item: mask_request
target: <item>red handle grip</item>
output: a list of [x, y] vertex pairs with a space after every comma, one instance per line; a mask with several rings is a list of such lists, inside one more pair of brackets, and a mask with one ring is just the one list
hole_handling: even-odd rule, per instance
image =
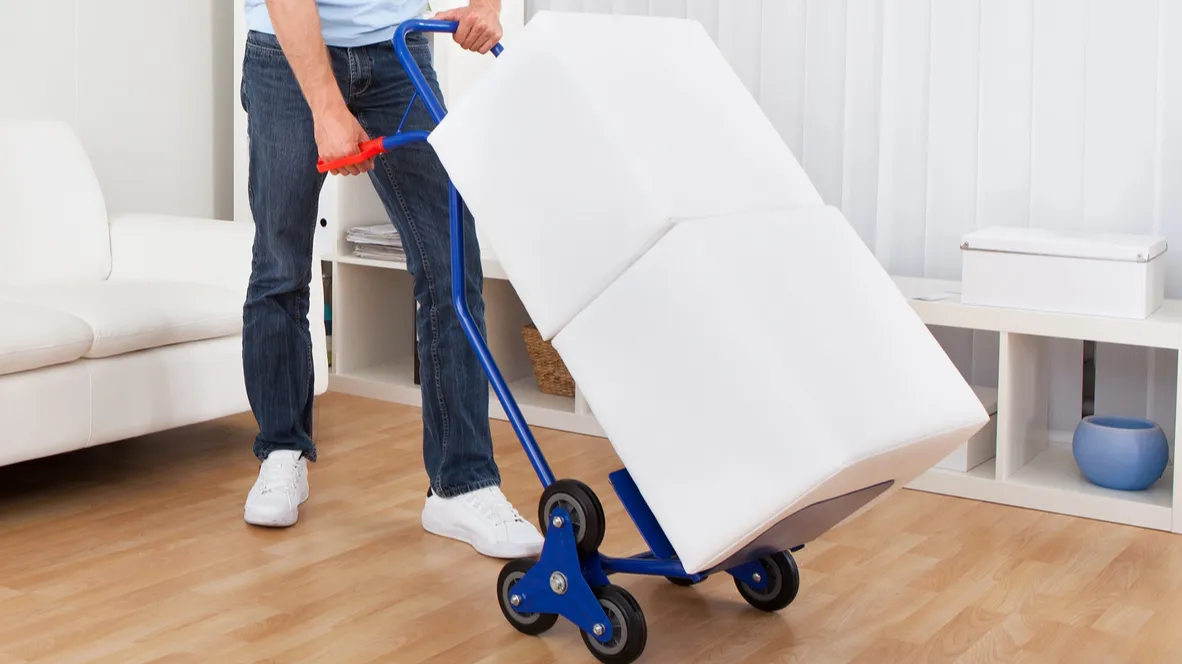
[[346, 166], [364, 162], [386, 151], [383, 145], [386, 137], [379, 137], [362, 142], [359, 146], [359, 153], [326, 162], [318, 159], [317, 166], [318, 173], [326, 173]]

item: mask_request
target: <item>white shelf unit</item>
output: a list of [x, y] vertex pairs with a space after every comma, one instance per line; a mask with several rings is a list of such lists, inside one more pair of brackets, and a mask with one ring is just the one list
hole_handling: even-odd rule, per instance
[[[1170, 301], [1147, 320], [1124, 320], [961, 305], [956, 282], [898, 277], [895, 281], [927, 325], [998, 333], [999, 339], [996, 452], [995, 457], [964, 472], [934, 468], [908, 485], [919, 490], [1166, 531], [1182, 532], [1182, 505], [1175, 505], [1176, 490], [1173, 465], [1147, 492], [1127, 492], [1105, 489], [1089, 483], [1076, 467], [1069, 444], [1051, 440], [1047, 425], [1050, 378], [1047, 347], [1052, 339], [1086, 340], [1169, 349], [1182, 347], [1182, 302]], [[410, 279], [401, 263], [340, 257], [334, 261], [334, 372], [329, 387], [334, 390], [411, 405], [420, 405], [419, 388], [412, 382], [414, 306]], [[539, 393], [520, 332], [528, 317], [495, 258], [486, 256], [486, 305], [489, 345], [530, 425], [601, 436], [602, 430], [581, 398], [568, 399]], [[506, 418], [492, 396], [491, 413], [494, 418]], [[945, 299], [930, 302], [913, 298], [947, 294]]]
[[[908, 485], [914, 489], [984, 501], [1182, 533], [1182, 504], [1177, 504], [1173, 463], [1155, 485], [1144, 492], [1122, 492], [1098, 487], [1083, 478], [1072, 457], [1070, 443], [1053, 441], [1047, 426], [1047, 405], [1051, 390], [1048, 348], [1052, 339], [1072, 339], [1177, 350], [1182, 344], [1182, 301], [1169, 300], [1147, 320], [1131, 320], [961, 305], [958, 282], [928, 279], [896, 278], [896, 283], [926, 325], [998, 333], [998, 432], [994, 457], [966, 471], [935, 468]], [[403, 404], [420, 405], [420, 393], [411, 379], [413, 368], [414, 301], [410, 296], [410, 279], [403, 263], [365, 260], [341, 256], [335, 260], [333, 356], [336, 360], [330, 389]], [[583, 400], [540, 395], [526, 354], [520, 326], [529, 320], [498, 261], [485, 255], [488, 342], [530, 425], [602, 437], [603, 432]], [[493, 397], [490, 414], [495, 418], [506, 418]], [[1175, 440], [1182, 440], [1182, 424], [1177, 425]]]
[[[999, 334], [996, 453], [993, 458], [964, 472], [935, 468], [915, 480], [908, 487], [919, 490], [1166, 531], [1182, 532], [1182, 512], [1172, 464], [1154, 486], [1143, 492], [1114, 491], [1090, 484], [1077, 469], [1069, 443], [1052, 440], [1047, 424], [1050, 383], [1049, 346], [1052, 339], [1072, 339], [1176, 350], [1182, 345], [1182, 301], [1169, 301], [1147, 320], [1127, 320], [961, 305], [958, 282], [898, 277], [896, 282], [926, 325], [991, 332]], [[329, 381], [332, 390], [411, 405], [420, 405], [420, 393], [413, 381], [414, 302], [411, 296], [411, 281], [403, 263], [357, 259], [343, 254], [334, 260], [334, 372]], [[484, 256], [486, 313], [489, 345], [530, 425], [599, 436], [604, 432], [579, 395], [572, 399], [543, 395], [538, 390], [520, 332], [528, 317], [495, 257]], [[491, 416], [506, 419], [494, 395], [491, 401]], [[927, 301], [914, 298], [944, 295], [944, 299]], [[1174, 439], [1182, 440], [1181, 423]]]
[[1049, 345], [1056, 338], [1177, 350], [1182, 343], [1182, 301], [1168, 301], [1147, 320], [1131, 320], [961, 305], [958, 282], [898, 277], [895, 282], [927, 325], [998, 333], [998, 420], [995, 458], [965, 472], [933, 469], [909, 485], [919, 490], [1166, 531], [1182, 532], [1182, 506], [1176, 502], [1182, 494], [1177, 488], [1172, 464], [1154, 486], [1144, 492], [1128, 492], [1103, 489], [1088, 482], [1077, 468], [1069, 444], [1055, 440], [1048, 431], [1047, 420], [1050, 394]]

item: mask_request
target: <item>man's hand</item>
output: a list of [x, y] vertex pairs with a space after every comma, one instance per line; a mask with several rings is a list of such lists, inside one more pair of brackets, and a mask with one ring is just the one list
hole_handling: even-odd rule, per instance
[[454, 36], [454, 41], [466, 50], [486, 54], [497, 44], [503, 35], [503, 31], [499, 17], [501, 0], [472, 0], [468, 6], [438, 13], [433, 17], [439, 20], [458, 21], [459, 25]]
[[[331, 110], [314, 115], [315, 137], [320, 159], [326, 162], [358, 154], [360, 144], [369, 138], [366, 133], [352, 113], [342, 105]], [[358, 175], [372, 170], [374, 166], [374, 158], [363, 162], [349, 165], [329, 171], [335, 175]]]
[[[366, 134], [348, 108], [332, 71], [327, 49], [322, 36], [317, 6], [314, 0], [266, 0], [266, 5], [282, 49], [294, 73], [312, 113], [319, 157], [326, 161], [358, 154], [360, 143], [367, 140]], [[333, 174], [355, 175], [371, 170], [374, 164], [372, 160], [332, 170]]]

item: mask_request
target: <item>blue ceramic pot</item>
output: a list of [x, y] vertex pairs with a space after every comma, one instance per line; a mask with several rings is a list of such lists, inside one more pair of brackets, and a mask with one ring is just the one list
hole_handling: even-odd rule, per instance
[[1169, 449], [1167, 437], [1159, 425], [1149, 420], [1112, 416], [1092, 416], [1083, 419], [1076, 428], [1073, 438], [1073, 455], [1080, 470], [1090, 482], [1105, 488], [1128, 491], [1138, 491], [1150, 488], [1163, 474], [1169, 460]]

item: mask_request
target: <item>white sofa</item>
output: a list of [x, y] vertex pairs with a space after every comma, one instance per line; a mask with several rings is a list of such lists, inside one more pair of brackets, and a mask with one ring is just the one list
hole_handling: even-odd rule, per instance
[[[151, 433], [247, 411], [241, 359], [242, 308], [250, 270], [253, 224], [144, 214], [109, 218], [100, 185], [81, 142], [65, 123], [0, 121], [0, 466]], [[310, 317], [315, 349], [316, 394], [322, 394], [328, 386], [319, 262], [314, 260]]]

